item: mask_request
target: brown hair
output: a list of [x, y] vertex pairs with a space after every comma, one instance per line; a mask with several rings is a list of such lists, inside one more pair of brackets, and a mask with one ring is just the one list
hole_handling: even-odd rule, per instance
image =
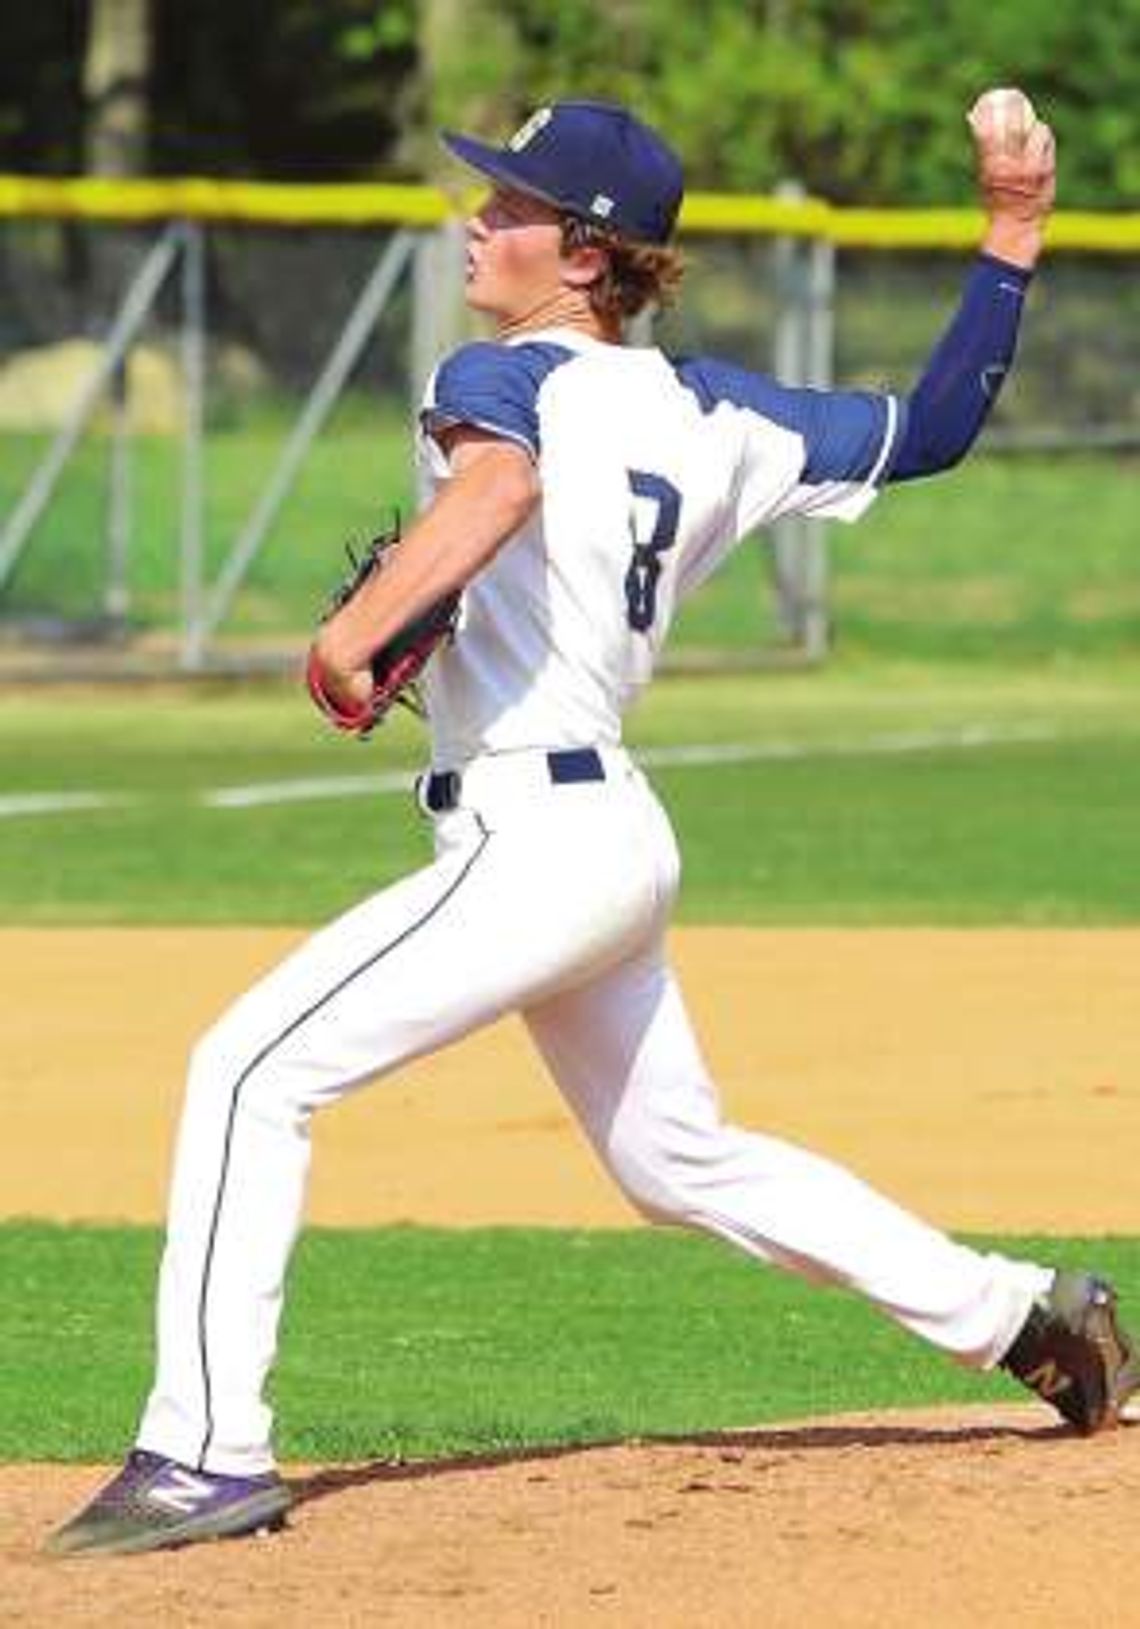
[[588, 291], [592, 308], [599, 317], [612, 325], [636, 315], [648, 306], [666, 307], [676, 300], [685, 271], [685, 263], [679, 250], [669, 246], [633, 242], [612, 231], [575, 216], [565, 215], [561, 219], [562, 251], [565, 255], [578, 248], [595, 247], [606, 251], [605, 267]]

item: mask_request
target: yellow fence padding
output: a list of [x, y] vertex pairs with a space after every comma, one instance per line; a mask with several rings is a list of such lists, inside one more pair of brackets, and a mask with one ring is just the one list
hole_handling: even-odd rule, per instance
[[[380, 225], [435, 226], [469, 208], [472, 197], [450, 196], [435, 187], [381, 183], [303, 184], [197, 178], [158, 179], [50, 178], [0, 174], [0, 217], [76, 218], [112, 221], [150, 221], [177, 218], [291, 226], [338, 225], [346, 227]], [[697, 193], [686, 198], [680, 226], [685, 234], [778, 235], [825, 239], [842, 248], [953, 250], [973, 247], [982, 235], [982, 215], [973, 209], [869, 209], [832, 206], [821, 200]], [[1051, 219], [1047, 237], [1052, 248], [1097, 253], [1134, 253], [1140, 250], [1140, 213], [1060, 211]]]

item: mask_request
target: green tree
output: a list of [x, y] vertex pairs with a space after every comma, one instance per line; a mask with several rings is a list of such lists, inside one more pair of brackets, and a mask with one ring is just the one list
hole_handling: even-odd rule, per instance
[[87, 24], [87, 0], [62, 0], [52, 5], [5, 6], [0, 59], [0, 170], [29, 173], [71, 173], [81, 168], [82, 140], [82, 66]]
[[572, 94], [626, 101], [669, 134], [686, 158], [691, 185], [718, 190], [767, 191], [784, 176], [795, 175], [812, 191], [839, 201], [946, 204], [971, 197], [970, 152], [962, 117], [975, 96], [989, 84], [1021, 83], [1057, 128], [1063, 151], [1063, 198], [1071, 205], [1134, 206], [1140, 196], [1140, 103], [1134, 78], [1140, 55], [1140, 0], [1119, 0], [1111, 7], [1088, 6], [1084, 0], [1002, 0], [957, 0], [936, 12], [920, 0], [706, 0], [698, 7], [689, 0], [478, 0], [455, 16], [443, 70], [433, 73], [423, 107], [434, 124], [467, 119], [473, 128], [502, 133], [538, 102]]
[[408, 117], [406, 105], [415, 53], [410, 1], [377, 7], [376, 0], [193, 0], [153, 0], [156, 10], [153, 157], [158, 172], [258, 176], [286, 179], [334, 179], [370, 174], [390, 163]]
[[[325, 178], [370, 174], [425, 176], [439, 173], [438, 126], [451, 124], [500, 137], [540, 102], [571, 94], [625, 101], [667, 132], [685, 157], [691, 186], [764, 193], [788, 175], [837, 202], [960, 203], [971, 197], [970, 152], [962, 115], [987, 84], [1021, 83], [1056, 127], [1061, 146], [1061, 200], [1070, 207], [1140, 208], [1140, 1], [951, 0], [935, 9], [923, 0], [604, 0], [193, 0], [148, 0], [154, 27], [148, 161], [156, 171]], [[5, 5], [0, 72], [0, 167], [65, 172], [83, 166], [82, 72], [88, 17], [113, 6], [144, 7], [147, 0], [55, 0], [48, 6]]]

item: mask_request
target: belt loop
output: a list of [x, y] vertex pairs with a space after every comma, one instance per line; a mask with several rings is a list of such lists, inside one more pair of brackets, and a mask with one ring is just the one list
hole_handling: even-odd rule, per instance
[[605, 779], [605, 769], [600, 755], [595, 747], [560, 749], [548, 752], [547, 761], [550, 778], [554, 784], [566, 784], [582, 782], [600, 781]]
[[422, 811], [427, 814], [438, 814], [452, 811], [459, 805], [461, 789], [461, 777], [456, 771], [436, 771], [418, 776], [415, 785], [416, 799]]

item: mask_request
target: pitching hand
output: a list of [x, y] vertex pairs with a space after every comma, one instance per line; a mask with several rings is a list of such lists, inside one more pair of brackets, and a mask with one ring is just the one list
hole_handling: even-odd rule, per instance
[[1039, 120], [1027, 96], [1018, 89], [1002, 88], [988, 91], [977, 100], [967, 116], [975, 144], [978, 183], [982, 205], [991, 223], [986, 245], [994, 253], [1032, 266], [1040, 250], [1041, 232], [1055, 200], [1055, 142], [1050, 126]]

